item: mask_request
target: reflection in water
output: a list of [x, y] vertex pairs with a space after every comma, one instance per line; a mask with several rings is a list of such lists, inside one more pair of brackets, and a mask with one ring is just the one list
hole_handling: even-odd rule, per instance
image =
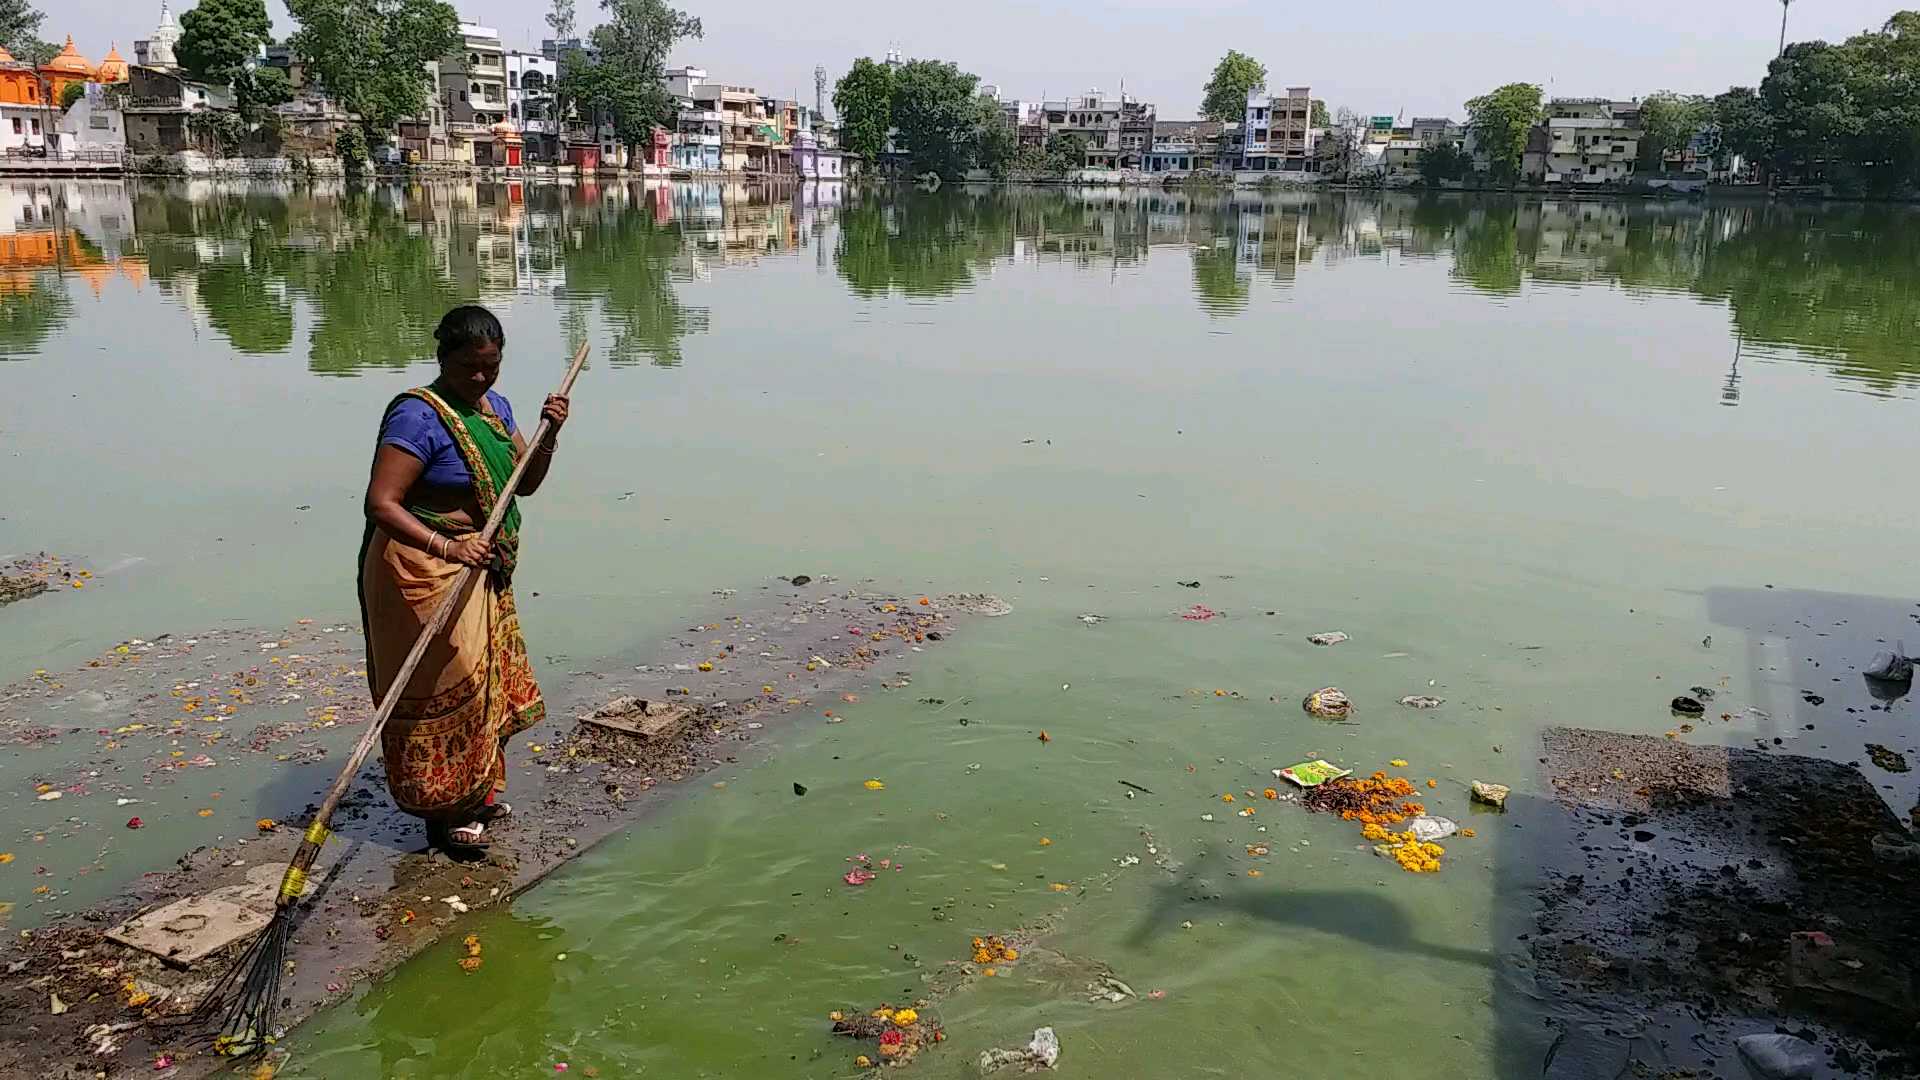
[[[551, 294], [562, 332], [576, 342], [602, 328], [614, 338], [613, 363], [680, 364], [686, 337], [709, 329], [709, 311], [681, 299], [687, 286], [767, 258], [830, 261], [851, 294], [866, 299], [955, 297], [1007, 264], [1042, 263], [1101, 273], [1143, 269], [1159, 252], [1187, 264], [1194, 303], [1225, 327], [1306, 274], [1335, 274], [1354, 261], [1440, 260], [1461, 287], [1504, 304], [1536, 288], [1618, 287], [1632, 294], [1682, 294], [1727, 307], [1738, 351], [1820, 365], [1850, 384], [1884, 395], [1920, 382], [1920, 239], [1913, 211], [1880, 207], [1805, 207], [1485, 198], [1042, 189], [886, 194], [828, 185], [781, 193], [720, 184], [542, 186], [475, 184], [287, 187], [201, 184], [68, 183], [0, 187], [0, 359], [41, 351], [71, 315], [76, 277], [98, 295], [117, 274], [142, 287], [147, 281], [242, 353], [304, 354], [311, 372], [337, 375], [415, 361], [438, 315], [456, 302]], [[1737, 356], [1722, 400], [1739, 400]]]

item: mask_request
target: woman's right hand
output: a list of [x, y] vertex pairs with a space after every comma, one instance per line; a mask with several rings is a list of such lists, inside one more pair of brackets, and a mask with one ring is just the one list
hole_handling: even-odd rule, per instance
[[490, 564], [492, 556], [492, 544], [476, 533], [463, 538], [452, 540], [447, 547], [446, 558], [450, 561], [474, 567], [485, 567]]

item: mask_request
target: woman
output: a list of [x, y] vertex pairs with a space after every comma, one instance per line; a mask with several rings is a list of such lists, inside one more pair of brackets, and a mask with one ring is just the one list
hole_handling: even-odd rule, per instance
[[426, 820], [430, 844], [460, 858], [479, 857], [487, 845], [487, 826], [510, 813], [510, 805], [494, 798], [505, 786], [506, 740], [543, 719], [544, 705], [527, 656], [509, 584], [516, 560], [520, 519], [518, 505], [510, 507], [492, 544], [478, 535], [518, 460], [533, 455], [517, 494], [524, 498], [540, 490], [569, 412], [566, 397], [548, 396], [541, 413], [552, 425], [543, 444], [529, 450], [506, 399], [493, 391], [506, 339], [499, 319], [482, 307], [466, 306], [448, 312], [435, 332], [440, 372], [433, 384], [400, 394], [386, 407], [365, 499], [367, 526], [361, 554], [360, 594], [373, 699], [381, 701], [408, 652], [465, 567], [487, 567], [426, 653], [381, 735], [389, 790], [401, 810]]

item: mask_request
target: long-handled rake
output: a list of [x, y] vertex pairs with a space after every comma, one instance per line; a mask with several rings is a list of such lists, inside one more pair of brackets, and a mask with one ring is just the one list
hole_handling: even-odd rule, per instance
[[[482, 570], [467, 566], [416, 640], [372, 718], [309, 825], [284, 874], [271, 921], [185, 1020], [185, 1025], [212, 1037], [216, 1053], [241, 1058], [264, 1052], [278, 1037], [273, 1025], [296, 904], [305, 891], [308, 876], [329, 834], [328, 822], [358, 774], [431, 643], [463, 603]], [[490, 542], [500, 526], [532, 458], [532, 451], [546, 439], [551, 424], [543, 417], [528, 448], [501, 491], [479, 536]], [[568, 395], [590, 351], [584, 342], [575, 354], [557, 393]]]

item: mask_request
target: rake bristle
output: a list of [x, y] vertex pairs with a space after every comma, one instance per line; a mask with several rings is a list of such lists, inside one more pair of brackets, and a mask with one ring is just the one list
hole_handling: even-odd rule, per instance
[[231, 1057], [253, 1057], [265, 1052], [279, 1037], [272, 1024], [278, 1004], [291, 922], [291, 906], [281, 906], [263, 931], [212, 988], [186, 1021], [202, 1035], [211, 1037], [215, 1053]]

